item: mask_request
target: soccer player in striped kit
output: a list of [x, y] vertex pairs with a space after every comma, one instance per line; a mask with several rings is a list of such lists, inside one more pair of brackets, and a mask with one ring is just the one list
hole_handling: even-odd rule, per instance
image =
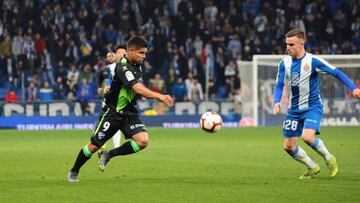
[[335, 177], [339, 171], [335, 156], [329, 152], [322, 140], [314, 135], [320, 134], [320, 124], [323, 112], [323, 107], [319, 91], [319, 73], [324, 72], [337, 78], [349, 88], [351, 89], [354, 97], [360, 99], [360, 89], [356, 87], [354, 83], [341, 71], [321, 58], [305, 51], [304, 44], [306, 40], [306, 36], [305, 32], [299, 29], [294, 29], [285, 34], [286, 47], [289, 55], [282, 59], [279, 64], [274, 95], [274, 114], [280, 113], [281, 107], [281, 99], [284, 85], [286, 79], [288, 81], [289, 101], [289, 108], [283, 124], [284, 145], [283, 146], [286, 152], [296, 160], [305, 165], [307, 169], [303, 175], [298, 178], [303, 179], [307, 179], [315, 177], [320, 171], [319, 165], [309, 157], [305, 151], [298, 145], [298, 136], [302, 138], [304, 142], [308, 145], [324, 158], [329, 169], [330, 177]]

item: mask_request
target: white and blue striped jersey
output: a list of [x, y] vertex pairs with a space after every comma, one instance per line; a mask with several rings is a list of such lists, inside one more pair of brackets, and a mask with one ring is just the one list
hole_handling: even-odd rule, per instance
[[286, 80], [288, 81], [289, 99], [289, 109], [292, 111], [298, 111], [307, 110], [313, 108], [322, 108], [322, 103], [319, 90], [319, 73], [324, 72], [332, 75], [336, 77], [352, 90], [356, 88], [353, 82], [341, 71], [323, 59], [315, 55], [305, 52], [304, 56], [300, 59], [297, 59], [287, 56], [281, 60], [278, 66], [278, 72], [276, 82], [274, 97], [274, 102], [275, 104], [280, 102], [284, 85]]
[[112, 76], [108, 78], [111, 80], [111, 81], [108, 82], [110, 82], [109, 85], [111, 85], [111, 82], [113, 78], [115, 74], [116, 62], [110, 64], [106, 67], [110, 70], [111, 75]]

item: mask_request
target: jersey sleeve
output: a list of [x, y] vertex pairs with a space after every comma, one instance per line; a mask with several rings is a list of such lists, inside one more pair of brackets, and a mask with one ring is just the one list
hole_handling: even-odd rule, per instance
[[356, 87], [352, 80], [344, 73], [340, 70], [323, 59], [315, 56], [313, 59], [313, 63], [312, 65], [317, 68], [316, 69], [317, 72], [324, 72], [329, 74], [332, 75], [338, 79], [343, 83], [349, 88], [352, 90], [356, 89]]
[[274, 91], [274, 104], [280, 103], [282, 97], [283, 89], [285, 81], [285, 69], [284, 60], [283, 60], [279, 63], [278, 67], [278, 71], [276, 79], [276, 83]]
[[116, 65], [115, 72], [115, 76], [117, 80], [121, 81], [124, 86], [130, 89], [133, 85], [141, 81], [140, 80], [140, 79], [135, 76], [134, 69], [128, 64], [123, 64], [119, 63]]

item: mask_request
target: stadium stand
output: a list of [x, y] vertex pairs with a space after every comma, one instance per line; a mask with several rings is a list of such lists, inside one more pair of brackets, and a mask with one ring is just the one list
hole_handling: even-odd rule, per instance
[[[95, 73], [105, 64], [105, 54], [124, 42], [132, 34], [143, 34], [150, 43], [147, 61], [144, 65], [146, 73], [145, 83], [150, 82], [158, 72], [167, 84], [165, 91], [170, 92], [177, 78], [181, 77], [185, 81], [190, 71], [205, 89], [204, 69], [209, 69], [214, 84], [212, 97], [228, 99], [229, 95], [227, 85], [226, 66], [233, 60], [251, 60], [253, 54], [284, 54], [284, 48], [282, 42], [285, 31], [292, 27], [304, 28], [310, 37], [306, 46], [307, 50], [316, 54], [351, 54], [360, 52], [360, 0], [322, 0], [308, 1], [292, 0], [288, 1], [274, 0], [267, 1], [257, 0], [246, 0], [242, 1], [228, 0], [217, 1], [209, 0], [102, 0], [82, 0], [78, 1], [68, 0], [59, 1], [41, 0], [3, 0], [0, 4], [0, 99], [4, 98], [8, 88], [16, 88], [18, 93], [22, 85], [26, 89], [32, 81], [39, 90], [45, 81], [49, 82], [53, 89], [57, 89], [55, 79], [59, 77], [70, 87], [65, 94], [67, 99], [73, 99], [82, 78], [86, 78], [96, 91]], [[176, 78], [167, 76], [170, 68]], [[20, 100], [25, 101], [24, 94], [19, 94]], [[77, 74], [70, 74], [73, 65]]]

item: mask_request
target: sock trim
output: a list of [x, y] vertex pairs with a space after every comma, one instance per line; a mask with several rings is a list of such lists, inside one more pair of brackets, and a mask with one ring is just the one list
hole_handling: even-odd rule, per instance
[[90, 158], [93, 154], [93, 153], [89, 150], [87, 145], [85, 145], [82, 149], [84, 154], [88, 157]]
[[297, 157], [295, 156], [297, 155], [299, 151], [299, 147], [297, 146], [293, 152], [292, 151], [290, 155], [293, 157]]
[[132, 140], [130, 142], [133, 150], [134, 150], [135, 153], [139, 151], [140, 151], [140, 149], [136, 142]]
[[315, 138], [314, 141], [314, 143], [310, 146], [314, 149], [318, 149], [317, 148], [319, 144], [319, 138]]

